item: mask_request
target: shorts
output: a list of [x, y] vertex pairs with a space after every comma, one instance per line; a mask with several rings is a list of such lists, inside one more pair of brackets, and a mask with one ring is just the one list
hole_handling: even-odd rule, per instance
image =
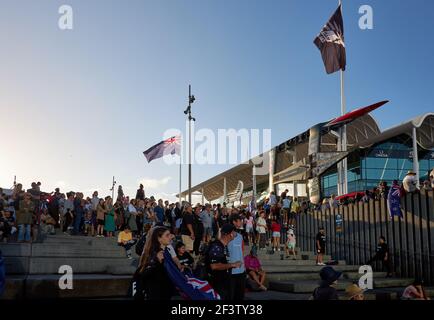
[[102, 219], [97, 219], [97, 224], [100, 225], [104, 225], [104, 220]]
[[251, 225], [246, 225], [246, 232], [249, 233], [253, 233], [253, 226]]
[[212, 236], [213, 234], [213, 232], [212, 227], [207, 227], [205, 228], [204, 229], [204, 236]]
[[280, 232], [275, 231], [272, 233], [272, 237], [280, 237]]
[[320, 249], [317, 248], [317, 254], [325, 254], [325, 247], [323, 247]]
[[293, 250], [295, 249], [295, 243], [292, 243], [288, 242], [287, 245], [288, 249]]
[[291, 219], [295, 219], [296, 213], [292, 212], [290, 212], [288, 216], [290, 220]]
[[182, 241], [184, 244], [187, 251], [193, 251], [193, 245], [194, 241], [192, 240], [190, 236], [186, 235], [182, 235], [181, 237]]

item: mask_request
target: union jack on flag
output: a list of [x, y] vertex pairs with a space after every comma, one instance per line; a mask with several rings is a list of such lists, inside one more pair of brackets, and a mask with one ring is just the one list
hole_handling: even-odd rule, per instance
[[166, 249], [164, 253], [164, 266], [167, 273], [173, 284], [176, 288], [182, 297], [187, 300], [221, 300], [219, 295], [211, 286], [207, 281], [198, 279], [186, 274], [182, 273], [178, 268], [171, 257], [171, 256], [167, 249]]
[[207, 281], [202, 280], [195, 278], [187, 276], [187, 283], [194, 287], [195, 288], [208, 295], [211, 295], [215, 300], [219, 300], [221, 299], [220, 295], [216, 292], [215, 291]]
[[148, 162], [151, 162], [152, 160], [160, 158], [168, 154], [172, 154], [172, 155], [176, 154], [180, 155], [181, 153], [181, 137], [179, 136], [173, 136], [163, 141], [162, 141], [143, 152]]

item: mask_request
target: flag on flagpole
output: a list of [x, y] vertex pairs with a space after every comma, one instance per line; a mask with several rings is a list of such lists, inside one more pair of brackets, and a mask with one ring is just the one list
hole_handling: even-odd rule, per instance
[[327, 74], [333, 73], [341, 69], [345, 72], [346, 62], [346, 52], [344, 40], [344, 27], [341, 6], [340, 4], [335, 12], [324, 26], [318, 35], [314, 40], [314, 43], [318, 48], [320, 50]]
[[175, 154], [181, 155], [181, 143], [180, 145], [181, 137], [179, 136], [174, 136], [162, 141], [143, 152], [148, 162], [148, 163], [155, 159], [157, 159], [162, 157], [165, 155], [170, 154], [174, 155]]

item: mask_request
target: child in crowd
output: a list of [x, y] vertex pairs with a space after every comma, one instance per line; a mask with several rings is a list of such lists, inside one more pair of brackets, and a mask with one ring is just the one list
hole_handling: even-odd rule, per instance
[[178, 242], [175, 248], [177, 257], [180, 263], [184, 268], [189, 268], [187, 269], [193, 270], [194, 259], [186, 249], [184, 243], [180, 242]]
[[16, 232], [15, 222], [13, 217], [12, 217], [10, 212], [6, 210], [4, 210], [0, 212], [0, 241], [7, 242], [10, 237]]
[[92, 211], [91, 209], [88, 209], [85, 214], [84, 224], [85, 234], [88, 236], [94, 236], [94, 230], [95, 232], [94, 226], [94, 222], [93, 218]]
[[272, 248], [273, 252], [276, 251], [280, 251], [280, 236], [281, 226], [280, 224], [275, 217], [273, 217], [271, 226], [272, 236]]
[[249, 244], [253, 244], [254, 242], [254, 219], [250, 212], [247, 212], [246, 216], [244, 220], [245, 226], [245, 230], [248, 237], [248, 242]]
[[56, 221], [49, 215], [47, 210], [44, 210], [41, 215], [40, 220], [40, 229], [42, 234], [45, 235], [49, 235], [47, 234], [54, 235], [55, 233], [54, 226], [56, 225]]
[[296, 238], [294, 232], [294, 230], [290, 228], [287, 232], [287, 239], [285, 251], [286, 251], [286, 258], [290, 258], [290, 251], [291, 251], [293, 256], [293, 260], [296, 260], [296, 254], [295, 250], [296, 246]]
[[259, 235], [259, 249], [261, 250], [265, 250], [266, 242], [267, 239], [266, 238], [267, 226], [265, 218], [265, 212], [263, 211], [262, 210], [256, 224], [256, 229]]
[[124, 247], [128, 259], [132, 259], [131, 247], [135, 244], [136, 244], [136, 240], [133, 239], [132, 234], [129, 225], [125, 226], [124, 230], [119, 233], [117, 241], [119, 246], [120, 246]]

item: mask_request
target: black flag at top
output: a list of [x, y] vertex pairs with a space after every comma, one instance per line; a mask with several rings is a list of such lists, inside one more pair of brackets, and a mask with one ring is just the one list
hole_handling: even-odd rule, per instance
[[321, 52], [322, 57], [327, 74], [333, 73], [341, 69], [345, 72], [346, 62], [346, 53], [344, 39], [344, 30], [341, 6], [340, 4], [337, 9], [315, 39], [314, 42]]

